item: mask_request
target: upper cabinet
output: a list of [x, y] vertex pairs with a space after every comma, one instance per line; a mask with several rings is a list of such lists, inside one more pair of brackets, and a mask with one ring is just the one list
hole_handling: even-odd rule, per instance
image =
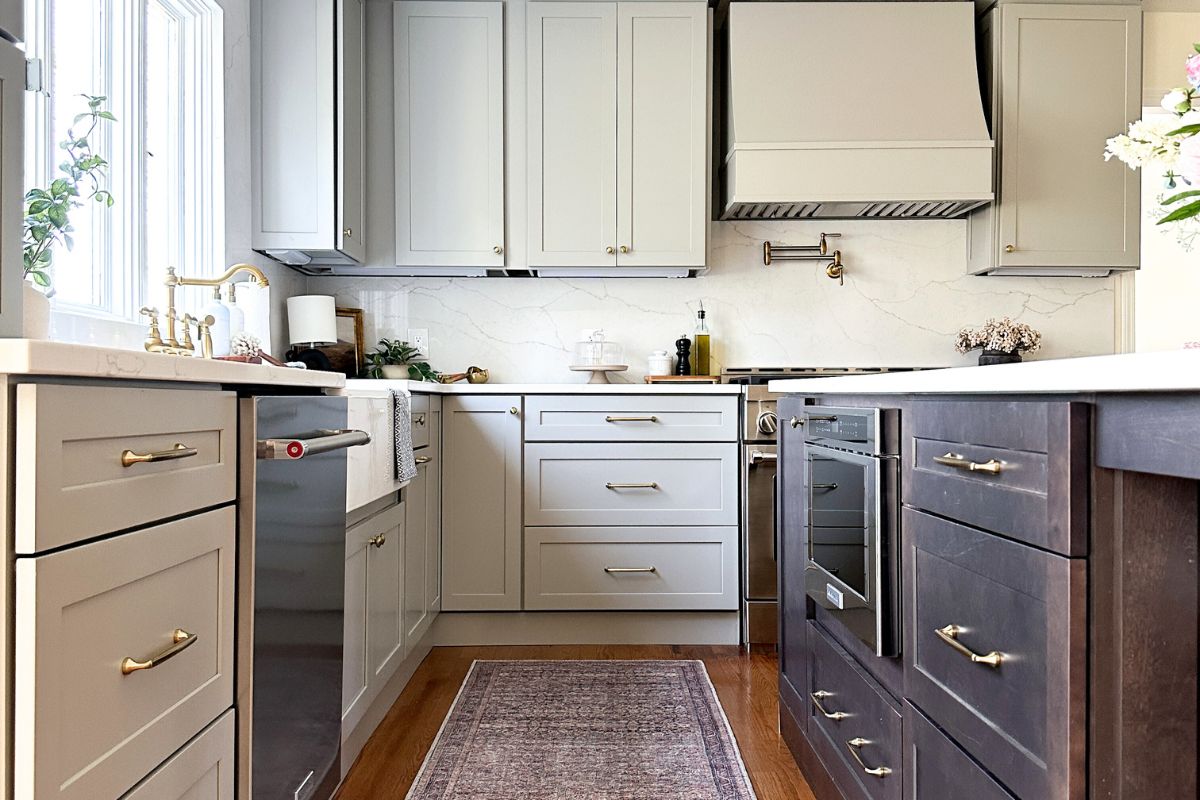
[[705, 267], [708, 217], [709, 19], [706, 4], [689, 2], [533, 2], [527, 7], [528, 137], [528, 259], [530, 268], [586, 268], [619, 275], [627, 268], [681, 268], [685, 271]]
[[363, 0], [254, 0], [251, 7], [252, 57], [252, 247], [286, 264], [352, 264], [365, 260], [365, 188], [364, 47]]
[[1139, 6], [1104, 5], [1000, 4], [981, 21], [981, 54], [985, 67], [985, 94], [990, 94], [990, 115], [998, 152], [996, 175], [997, 202], [973, 214], [970, 222], [969, 255], [971, 270], [977, 274], [1041, 275], [1103, 275], [1114, 269], [1136, 269], [1139, 260], [1140, 176], [1116, 161], [1103, 160], [1104, 142], [1139, 117], [1141, 97], [1141, 11]]
[[396, 264], [402, 266], [446, 266], [501, 268], [505, 265], [504, 140], [504, 51], [502, 2], [461, 2], [457, 0], [424, 0], [394, 4], [396, 199]]

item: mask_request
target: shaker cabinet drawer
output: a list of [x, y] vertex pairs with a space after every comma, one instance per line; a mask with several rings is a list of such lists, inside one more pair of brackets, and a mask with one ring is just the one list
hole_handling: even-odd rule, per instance
[[1086, 561], [1059, 556], [908, 509], [904, 513], [905, 547], [905, 684], [907, 697], [1018, 796], [1051, 800], [1083, 797], [1084, 779], [1086, 648]]
[[233, 704], [233, 649], [235, 513], [227, 507], [135, 532], [43, 556], [16, 560], [16, 657], [14, 665], [14, 795], [28, 800], [109, 798], [121, 795]]
[[736, 442], [738, 438], [738, 398], [734, 396], [674, 395], [652, 396], [600, 395], [549, 396], [533, 395], [526, 398], [525, 441], [581, 441], [642, 442], [665, 441], [694, 442]]
[[22, 554], [39, 552], [233, 500], [236, 492], [236, 396], [232, 393], [198, 390], [155, 389], [26, 384], [17, 386], [15, 551]]
[[911, 704], [904, 708], [905, 742], [905, 774], [912, 789], [909, 800], [940, 800], [954, 798], [969, 800], [1017, 800]]
[[808, 639], [810, 649], [809, 734], [824, 759], [833, 754], [843, 770], [837, 768], [839, 783], [848, 778], [858, 791], [850, 796], [884, 800], [900, 800], [903, 788], [902, 769], [902, 717], [895, 703], [875, 680], [814, 623], [810, 621]]
[[525, 608], [529, 610], [735, 610], [738, 606], [737, 527], [653, 528], [525, 528]]
[[911, 430], [914, 438], [908, 454], [910, 477], [905, 503], [1066, 555], [1086, 555], [1087, 520], [1087, 408], [1083, 404], [1062, 402], [981, 402], [924, 400], [913, 405]]
[[122, 800], [234, 800], [235, 784], [235, 716], [232, 708], [131, 790]]
[[415, 450], [430, 445], [430, 422], [431, 400], [437, 400], [440, 404], [440, 397], [432, 399], [429, 395], [413, 394], [411, 398], [411, 429], [412, 443]]
[[738, 525], [738, 453], [736, 444], [560, 444], [528, 444], [525, 448], [525, 523], [533, 526], [606, 525]]

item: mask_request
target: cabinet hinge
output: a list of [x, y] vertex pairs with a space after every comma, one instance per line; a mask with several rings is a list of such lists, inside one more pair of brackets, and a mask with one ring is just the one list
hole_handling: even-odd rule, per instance
[[26, 60], [26, 90], [43, 94], [47, 93], [45, 74], [45, 64], [43, 60], [39, 58], [30, 58]]

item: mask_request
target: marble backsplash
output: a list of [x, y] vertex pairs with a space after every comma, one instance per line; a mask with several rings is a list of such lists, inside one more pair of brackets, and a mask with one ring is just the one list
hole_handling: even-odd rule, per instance
[[[367, 347], [382, 337], [405, 337], [409, 328], [428, 328], [432, 363], [441, 371], [460, 371], [473, 364], [491, 369], [493, 382], [579, 382], [586, 378], [568, 370], [579, 329], [602, 328], [623, 345], [629, 369], [622, 380], [640, 381], [646, 372], [646, 357], [653, 349], [673, 349], [672, 341], [691, 329], [701, 300], [712, 326], [714, 371], [724, 366], [943, 366], [972, 364], [974, 355], [961, 356], [953, 350], [953, 336], [960, 327], [1005, 314], [1042, 330], [1045, 341], [1037, 359], [1113, 353], [1114, 349], [1114, 292], [1113, 279], [977, 277], [965, 274], [966, 224], [961, 221], [719, 222], [711, 227], [710, 273], [697, 279], [309, 278], [307, 292], [335, 294], [339, 305], [364, 308]], [[762, 266], [761, 243], [813, 244], [822, 229], [841, 232], [846, 285], [829, 280], [816, 262], [788, 262]]]

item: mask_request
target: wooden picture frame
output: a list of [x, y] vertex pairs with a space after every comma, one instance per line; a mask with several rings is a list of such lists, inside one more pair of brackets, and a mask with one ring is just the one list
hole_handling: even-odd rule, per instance
[[365, 364], [364, 327], [363, 309], [338, 306], [335, 310], [337, 337], [337, 343], [315, 347], [329, 358], [334, 371], [340, 372], [351, 378], [358, 377]]

